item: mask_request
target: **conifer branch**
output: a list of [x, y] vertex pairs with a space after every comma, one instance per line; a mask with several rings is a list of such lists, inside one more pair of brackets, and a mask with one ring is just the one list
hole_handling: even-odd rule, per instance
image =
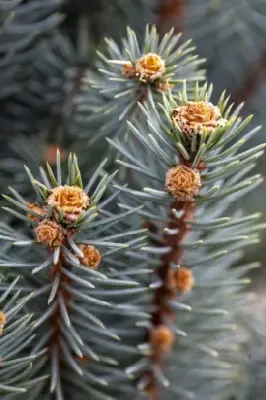
[[[32, 295], [21, 297], [21, 289], [19, 286], [19, 276], [10, 283], [3, 281], [1, 283], [0, 310], [0, 352], [1, 356], [0, 371], [1, 382], [0, 385], [0, 393], [2, 398], [11, 398], [11, 396], [19, 396], [26, 392], [28, 388], [32, 388], [35, 383], [31, 377], [32, 363], [37, 361], [45, 351], [40, 351], [25, 355], [23, 350], [34, 341], [34, 336], [31, 329], [32, 325], [32, 314], [26, 313], [26, 305]], [[48, 377], [44, 375], [40, 377], [40, 381], [45, 381]]]
[[241, 85], [238, 89], [236, 93], [234, 93], [234, 97], [237, 102], [250, 100], [258, 88], [261, 82], [265, 81], [266, 63], [266, 53], [264, 50], [259, 59], [256, 63], [255, 66], [253, 65], [246, 75]]
[[[168, 0], [159, 2], [159, 5], [157, 11], [158, 16], [157, 19], [158, 28], [160, 32], [164, 31], [169, 25], [175, 25], [176, 32], [181, 32], [184, 30], [181, 22], [182, 16], [184, 19], [184, 13], [186, 9], [187, 3], [185, 0]], [[176, 25], [176, 19], [179, 22]]]
[[[176, 297], [176, 287], [181, 294], [191, 290], [193, 282], [193, 278], [189, 270], [179, 267], [182, 265], [184, 249], [180, 246], [186, 239], [190, 231], [191, 226], [187, 224], [187, 220], [193, 220], [195, 208], [195, 202], [174, 201], [170, 206], [169, 211], [169, 221], [168, 225], [165, 229], [166, 232], [163, 239], [163, 245], [167, 248], [172, 249], [168, 253], [162, 256], [160, 265], [156, 273], [161, 284], [155, 292], [154, 297], [155, 311], [152, 316], [152, 328], [150, 340], [151, 340], [155, 349], [151, 357], [151, 364], [159, 364], [161, 369], [163, 369], [163, 360], [165, 355], [162, 348], [165, 346], [165, 350], [169, 351], [168, 345], [167, 341], [174, 342], [174, 334], [166, 328], [162, 329], [162, 327], [174, 324], [175, 318], [175, 312], [168, 305], [170, 301]], [[153, 373], [149, 377], [149, 382], [147, 390], [151, 399], [155, 400], [159, 398], [156, 387], [156, 380]], [[172, 213], [173, 208], [180, 216], [178, 220]]]
[[[138, 271], [128, 276], [123, 274], [123, 268], [138, 258], [138, 249], [145, 239], [145, 230], [124, 230], [126, 225], [123, 220], [136, 212], [134, 208], [116, 215], [106, 209], [109, 199], [101, 200], [108, 184], [112, 180], [116, 173], [109, 175], [103, 172], [104, 163], [100, 164], [84, 190], [81, 176], [75, 155], [70, 154], [68, 161], [68, 170], [65, 186], [60, 163], [60, 153], [57, 151], [57, 164], [55, 173], [49, 165], [44, 176], [44, 183], [36, 180], [30, 170], [26, 168], [27, 174], [39, 198], [39, 203], [26, 203], [16, 191], [12, 190], [13, 198], [5, 195], [5, 199], [18, 209], [18, 212], [7, 206], [6, 210], [29, 224], [31, 232], [31, 239], [14, 231], [3, 223], [1, 227], [1, 236], [14, 243], [17, 248], [18, 259], [2, 255], [1, 267], [7, 269], [19, 269], [25, 278], [24, 290], [35, 290], [33, 297], [44, 305], [43, 311], [34, 307], [34, 301], [30, 306], [35, 312], [35, 321], [30, 331], [39, 333], [28, 352], [34, 354], [48, 348], [46, 354], [42, 353], [41, 364], [34, 364], [31, 374], [33, 380], [38, 382], [31, 396], [34, 400], [50, 392], [57, 398], [65, 398], [65, 387], [76, 375], [75, 384], [78, 393], [90, 393], [98, 397], [109, 398], [105, 391], [109, 383], [104, 379], [107, 371], [111, 381], [115, 381], [117, 373], [121, 374], [121, 379], [126, 382], [129, 378], [117, 367], [120, 357], [125, 364], [124, 354], [128, 353], [128, 346], [122, 344], [116, 357], [112, 357], [112, 349], [121, 338], [130, 336], [136, 318], [140, 317], [134, 304], [129, 308], [133, 313], [131, 320], [119, 327], [123, 320], [119, 317], [117, 321], [117, 329], [107, 329], [108, 321], [116, 306], [116, 315], [125, 313], [127, 309], [123, 304], [129, 296], [145, 293], [147, 289], [139, 281], [135, 281]], [[29, 254], [23, 249], [31, 247], [34, 263], [27, 261]], [[129, 262], [127, 253], [134, 250]], [[40, 379], [42, 372], [46, 378], [45, 382]], [[115, 260], [119, 253], [118, 270]], [[97, 271], [100, 265], [102, 270]], [[98, 373], [100, 367], [102, 372]]]
[[[138, 142], [132, 140], [127, 147], [127, 153], [119, 140], [111, 140], [112, 145], [125, 157], [124, 167], [137, 170], [133, 184], [136, 188], [143, 184], [143, 190], [119, 187], [134, 204], [145, 200], [145, 209], [139, 213], [146, 219], [145, 225], [149, 227], [150, 244], [142, 249], [150, 255], [150, 265], [155, 264], [157, 278], [154, 284], [153, 300], [155, 308], [148, 331], [151, 353], [148, 366], [139, 386], [146, 390], [152, 400], [161, 398], [161, 391], [187, 398], [192, 398], [194, 392], [209, 396], [209, 389], [204, 386], [204, 369], [211, 360], [206, 359], [193, 374], [196, 384], [186, 379], [169, 381], [171, 360], [177, 357], [173, 372], [177, 369], [181, 373], [188, 367], [182, 347], [187, 346], [196, 354], [200, 351], [214, 357], [218, 354], [214, 344], [219, 345], [219, 331], [226, 316], [229, 325], [236, 323], [237, 315], [231, 315], [230, 301], [243, 302], [243, 296], [239, 291], [239, 286], [247, 284], [245, 279], [230, 278], [223, 283], [230, 286], [231, 299], [220, 301], [214, 293], [212, 299], [204, 299], [203, 288], [209, 287], [211, 291], [218, 285], [221, 265], [223, 262], [223, 273], [229, 277], [232, 273], [227, 267], [239, 257], [238, 251], [249, 244], [256, 243], [257, 239], [248, 229], [233, 228], [227, 218], [219, 218], [228, 204], [250, 190], [255, 188], [261, 181], [261, 176], [245, 177], [263, 152], [264, 144], [245, 153], [237, 153], [238, 149], [258, 130], [252, 130], [238, 138], [251, 120], [250, 116], [242, 121], [238, 115], [239, 110], [232, 111], [232, 106], [227, 105], [228, 100], [223, 93], [216, 106], [209, 102], [212, 89], [206, 85], [200, 89], [196, 84], [194, 95], [187, 92], [185, 87], [176, 98], [169, 92], [158, 107], [151, 95], [147, 108], [140, 107], [147, 120], [147, 126], [140, 122], [129, 123], [130, 130]], [[217, 326], [212, 333], [213, 349], [209, 344], [208, 334], [201, 331], [203, 323], [200, 318], [200, 314], [217, 316]], [[197, 272], [200, 265], [204, 265], [204, 278]], [[242, 223], [254, 220], [252, 216], [245, 216]], [[220, 357], [224, 361], [228, 359], [224, 350]], [[208, 227], [211, 233], [206, 235], [203, 226]], [[251, 232], [261, 229], [258, 223]], [[207, 250], [212, 245], [217, 251]], [[236, 140], [236, 145], [226, 146]], [[220, 387], [221, 398], [224, 390]], [[207, 319], [204, 324], [208, 330]], [[188, 302], [182, 302], [183, 296]], [[174, 339], [174, 334], [178, 335], [178, 339]], [[185, 316], [187, 310], [191, 315]], [[229, 330], [227, 342], [231, 334]], [[143, 164], [143, 169], [137, 168]], [[236, 228], [238, 223], [235, 218]]]
[[[17, 163], [11, 158], [0, 164], [6, 179], [17, 187], [9, 187], [10, 195], [4, 195], [4, 213], [10, 217], [13, 227], [0, 221], [0, 238], [1, 242], [0, 267], [4, 277], [0, 287], [0, 352], [4, 359], [0, 366], [0, 388], [6, 400], [17, 399], [37, 400], [44, 398], [86, 400], [90, 398], [97, 400], [178, 399], [208, 399], [227, 400], [238, 397], [244, 357], [239, 350], [247, 341], [246, 331], [241, 316], [250, 298], [244, 287], [250, 282], [245, 275], [259, 263], [243, 264], [243, 250], [259, 241], [258, 233], [266, 227], [257, 212], [247, 216], [241, 209], [241, 197], [256, 189], [263, 179], [260, 174], [251, 174], [266, 145], [242, 148], [259, 131], [259, 127], [248, 129], [252, 116], [241, 118], [242, 104], [236, 107], [224, 92], [216, 104], [211, 103], [212, 85], [197, 83], [205, 78], [199, 59], [189, 41], [182, 44], [173, 29], [160, 39], [155, 27], [147, 28], [142, 45], [130, 27], [120, 46], [108, 38], [106, 54], [99, 52], [98, 71], [84, 74], [83, 64], [65, 91], [64, 102], [48, 100], [49, 104], [63, 104], [51, 113], [60, 117], [54, 119], [53, 137], [68, 124], [67, 134], [60, 137], [61, 152], [57, 150], [58, 135], [49, 147], [50, 132], [26, 141], [21, 135], [11, 145], [21, 156]], [[61, 34], [55, 36], [46, 67], [39, 62], [37, 70], [54, 77], [75, 59]], [[108, 133], [110, 150], [116, 152], [121, 173], [107, 171], [111, 166], [106, 157], [98, 166], [99, 152], [104, 150], [104, 138]], [[29, 186], [21, 173], [23, 160], [29, 162], [26, 172]], [[81, 152], [82, 174], [72, 149]], [[230, 213], [227, 209], [236, 202], [238, 210]], [[39, 86], [33, 85], [33, 93], [43, 93]], [[62, 45], [62, 55], [54, 50]], [[118, 4], [124, 11], [131, 6]], [[49, 163], [44, 165], [44, 154]], [[56, 88], [62, 86], [57, 79]]]
[[[90, 87], [94, 88], [100, 96], [97, 105], [94, 109], [97, 113], [92, 116], [92, 122], [97, 122], [101, 125], [99, 139], [106, 133], [110, 136], [114, 134], [118, 136], [124, 135], [125, 125], [125, 119], [132, 120], [140, 115], [138, 105], [148, 100], [150, 91], [155, 97], [160, 98], [161, 92], [167, 91], [167, 87], [172, 87], [174, 92], [180, 89], [182, 80], [186, 79], [188, 83], [204, 79], [205, 72], [201, 67], [204, 61], [194, 54], [194, 48], [189, 41], [179, 44], [181, 35], [174, 34], [174, 29], [167, 32], [161, 40], [154, 25], [150, 29], [147, 25], [143, 44], [139, 44], [135, 32], [128, 27], [126, 37], [122, 39], [123, 46], [119, 47], [113, 39], [106, 39], [107, 48], [106, 54], [98, 52], [99, 60], [97, 64], [99, 75], [88, 72], [88, 76], [84, 80], [83, 93], [78, 100], [77, 112], [82, 123], [82, 110], [88, 111], [90, 106], [92, 93]], [[87, 127], [90, 120], [86, 118]], [[116, 122], [120, 120], [118, 128]]]

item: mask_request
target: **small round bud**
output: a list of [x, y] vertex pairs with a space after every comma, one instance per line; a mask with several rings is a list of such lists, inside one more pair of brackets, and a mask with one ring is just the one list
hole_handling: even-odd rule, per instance
[[175, 338], [175, 336], [171, 330], [165, 325], [160, 325], [156, 326], [152, 329], [151, 334], [150, 340], [153, 347], [154, 347], [154, 351], [163, 354], [167, 353], [171, 348], [174, 342]]
[[27, 203], [27, 207], [34, 212], [40, 215], [40, 218], [36, 216], [29, 213], [27, 215], [28, 218], [33, 221], [39, 223], [41, 219], [41, 217], [45, 217], [47, 212], [46, 208], [42, 207], [37, 203], [36, 202], [34, 203]]
[[197, 194], [201, 186], [201, 180], [199, 172], [189, 167], [182, 165], [174, 167], [169, 169], [166, 175], [166, 179], [165, 184], [166, 189], [176, 200], [185, 201], [189, 201], [193, 200], [194, 195]]
[[89, 204], [89, 198], [87, 194], [80, 187], [76, 186], [71, 186], [66, 185], [62, 186], [59, 186], [53, 189], [52, 190], [50, 195], [47, 200], [47, 203], [55, 208], [58, 213], [63, 212], [64, 218], [70, 221], [75, 222], [82, 213], [82, 212], [88, 208]]
[[138, 59], [135, 65], [136, 76], [141, 80], [146, 81], [152, 82], [161, 77], [162, 77], [165, 71], [165, 62], [158, 54], [152, 53], [148, 53], [143, 55], [140, 59]]
[[177, 291], [182, 294], [190, 292], [195, 283], [193, 274], [192, 270], [189, 269], [184, 267], [181, 267], [175, 270], [171, 270], [169, 274], [168, 285], [169, 289], [171, 289]]
[[7, 319], [6, 314], [2, 311], [0, 311], [0, 337], [3, 333], [3, 330], [7, 321]]
[[201, 134], [205, 129], [209, 135], [211, 134], [217, 126], [221, 126], [225, 124], [228, 120], [222, 118], [220, 109], [216, 106], [209, 102], [201, 101], [195, 102], [190, 100], [188, 103], [177, 108], [172, 111], [172, 118], [173, 122], [179, 126], [180, 130], [190, 136], [195, 132]]
[[84, 256], [83, 258], [80, 258], [81, 262], [85, 265], [91, 268], [96, 269], [99, 265], [101, 261], [101, 255], [99, 251], [95, 246], [89, 245], [79, 245], [80, 250], [83, 252]]
[[63, 232], [61, 226], [57, 223], [53, 221], [47, 219], [43, 221], [34, 229], [36, 236], [37, 241], [44, 244], [49, 247], [56, 247], [60, 245], [63, 239]]

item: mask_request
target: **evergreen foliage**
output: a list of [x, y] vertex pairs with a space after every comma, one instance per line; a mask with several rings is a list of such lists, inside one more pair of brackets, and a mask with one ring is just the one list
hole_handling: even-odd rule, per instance
[[[261, 179], [260, 175], [246, 176], [254, 166], [254, 161], [263, 154], [264, 144], [240, 153], [237, 151], [259, 130], [255, 128], [243, 133], [251, 118], [249, 117], [243, 120], [239, 117], [240, 107], [234, 111], [223, 93], [218, 103], [224, 124], [219, 125], [210, 133], [206, 130], [199, 134], [194, 130], [192, 136], [187, 136], [173, 120], [173, 111], [192, 102], [203, 102], [209, 106], [211, 91], [206, 85], [201, 89], [196, 84], [195, 93], [189, 95], [184, 88], [176, 99], [172, 94], [164, 95], [162, 103], [157, 108], [151, 96], [148, 108], [141, 106], [142, 112], [146, 115], [147, 125], [134, 121], [129, 127], [137, 142], [133, 140], [125, 145], [117, 140], [109, 140], [123, 156], [124, 160], [118, 160], [119, 164], [134, 171], [133, 187], [139, 187], [143, 190], [118, 187], [130, 196], [131, 204], [145, 204], [145, 208], [139, 212], [148, 222], [150, 229], [150, 245], [142, 249], [150, 255], [150, 264], [158, 265], [158, 259], [162, 260], [165, 269], [175, 270], [182, 264], [192, 269], [195, 280], [195, 288], [179, 300], [171, 301], [170, 308], [176, 315], [170, 326], [179, 337], [177, 341], [175, 352], [171, 351], [165, 372], [156, 370], [156, 379], [171, 393], [168, 398], [193, 398], [192, 392], [196, 393], [196, 398], [208, 399], [215, 395], [217, 399], [227, 399], [239, 389], [235, 384], [236, 379], [241, 382], [243, 372], [238, 351], [245, 335], [242, 329], [235, 331], [246, 295], [241, 292], [241, 287], [249, 281], [242, 276], [259, 264], [242, 265], [232, 271], [230, 267], [240, 261], [243, 248], [258, 241], [255, 232], [265, 228], [265, 224], [255, 223], [261, 215], [257, 214], [245, 216], [241, 210], [235, 211], [234, 215], [228, 216], [226, 209], [233, 202], [238, 202], [243, 195], [251, 190], [255, 190]], [[184, 165], [200, 172], [203, 189], [195, 196], [195, 204], [185, 200], [181, 190], [178, 198], [173, 198], [165, 186], [165, 176], [170, 169], [177, 165]], [[190, 232], [188, 240], [182, 243], [184, 229]], [[159, 281], [163, 286], [161, 273], [159, 269]], [[176, 385], [169, 384], [169, 376]], [[190, 368], [191, 359], [195, 360]], [[234, 342], [235, 351], [231, 350]], [[208, 384], [212, 378], [212, 385]]]
[[[47, 166], [48, 173], [43, 172], [43, 183], [35, 180], [30, 171], [26, 170], [41, 203], [26, 203], [15, 190], [11, 190], [14, 197], [4, 197], [20, 211], [8, 207], [4, 209], [23, 221], [30, 227], [30, 232], [19, 233], [4, 225], [1, 226], [1, 236], [15, 245], [9, 255], [4, 255], [0, 266], [8, 270], [14, 267], [24, 278], [20, 284], [22, 290], [33, 293], [34, 300], [30, 306], [35, 315], [35, 321], [29, 332], [35, 336], [33, 343], [25, 343], [24, 354], [42, 353], [40, 361], [32, 364], [31, 376], [38, 384], [24, 397], [33, 399], [46, 398], [49, 392], [54, 393], [58, 399], [90, 396], [104, 399], [117, 398], [115, 393], [123, 391], [123, 381], [128, 380], [121, 366], [138, 353], [134, 346], [140, 340], [142, 329], [133, 330], [137, 319], [149, 317], [143, 308], [130, 303], [129, 299], [147, 290], [136, 278], [145, 272], [136, 267], [138, 260], [138, 249], [145, 237], [143, 229], [135, 229], [127, 230], [125, 220], [137, 211], [133, 209], [114, 214], [106, 208], [113, 196], [100, 201], [109, 182], [115, 174], [104, 174], [93, 191], [93, 186], [102, 173], [102, 169], [106, 161], [102, 162], [92, 176], [86, 188], [82, 191], [82, 181], [75, 156], [70, 155], [68, 161], [67, 186], [63, 186], [59, 151], [56, 178], [50, 166]], [[115, 322], [108, 330], [108, 322], [112, 315], [116, 315]], [[20, 340], [21, 331], [15, 331], [15, 339]], [[102, 257], [103, 263], [101, 270], [96, 270]], [[123, 316], [129, 312], [132, 315], [124, 320]], [[117, 379], [121, 382], [121, 387], [116, 387]], [[40, 378], [50, 376], [48, 381]], [[78, 203], [82, 204], [77, 210]]]
[[[90, 71], [83, 80], [82, 93], [77, 100], [77, 114], [88, 130], [88, 118], [82, 118], [82, 113], [88, 113], [88, 106], [91, 102], [91, 91], [89, 87], [95, 88], [102, 98], [96, 109], [100, 127], [100, 138], [105, 134], [125, 135], [125, 124], [121, 124], [117, 127], [117, 121], [121, 121], [132, 118], [138, 111], [137, 103], [143, 101], [147, 96], [147, 91], [150, 87], [155, 97], [159, 96], [161, 92], [172, 86], [174, 91], [181, 87], [181, 82], [185, 80], [189, 83], [198, 80], [203, 80], [205, 71], [200, 67], [205, 60], [199, 58], [197, 54], [194, 54], [195, 47], [191, 44], [191, 40], [180, 43], [181, 34], [174, 34], [173, 28], [160, 39], [155, 26], [150, 28], [147, 26], [143, 42], [139, 43], [135, 33], [132, 29], [128, 28], [126, 37], [121, 40], [122, 47], [118, 45], [113, 39], [106, 39], [107, 49], [105, 53], [97, 51], [100, 59], [96, 64], [99, 72], [95, 77], [91, 77]], [[138, 74], [134, 76], [134, 72], [129, 69], [136, 64], [141, 56], [148, 53], [157, 54], [165, 63], [161, 76], [155, 79], [146, 78]], [[81, 127], [80, 129], [81, 133], [85, 129]]]
[[[1, 124], [1, 128], [8, 133], [11, 131], [21, 131], [22, 128], [21, 123], [26, 124], [28, 108], [38, 101], [38, 98], [30, 92], [40, 90], [37, 83], [27, 81], [33, 73], [31, 66], [33, 62], [41, 57], [47, 46], [50, 41], [54, 41], [53, 36], [56, 28], [62, 20], [62, 15], [58, 12], [60, 3], [53, 0], [44, 1], [36, 0], [29, 2], [25, 2], [21, 0], [7, 2], [3, 0], [0, 3], [0, 12], [1, 32], [0, 36], [1, 56], [0, 69], [1, 73], [0, 88], [1, 113], [0, 118]], [[12, 125], [15, 117], [20, 118], [22, 114], [25, 121]], [[30, 91], [26, 96], [25, 92], [25, 87]], [[26, 116], [24, 110], [26, 107]], [[26, 103], [27, 107], [22, 103]]]
[[[160, 37], [155, 26], [145, 26], [143, 20], [155, 21], [160, 1], [116, 2], [32, 1], [13, 0], [8, 4], [0, 0], [2, 31], [0, 35], [1, 57], [0, 99], [4, 106], [0, 117], [4, 131], [15, 135], [5, 145], [0, 165], [0, 183], [4, 191], [0, 227], [1, 252], [0, 256], [0, 397], [4, 400], [123, 400], [175, 400], [252, 400], [256, 383], [248, 379], [255, 364], [260, 376], [256, 399], [263, 400], [264, 355], [255, 353], [255, 363], [248, 358], [255, 342], [250, 340], [251, 335], [263, 340], [262, 329], [247, 312], [254, 303], [246, 285], [251, 281], [246, 275], [258, 267], [260, 263], [243, 261], [244, 249], [259, 242], [259, 234], [266, 226], [257, 210], [249, 215], [243, 208], [243, 198], [257, 191], [262, 179], [261, 174], [253, 171], [264, 152], [265, 144], [251, 145], [260, 128], [253, 125], [252, 116], [242, 117], [243, 104], [231, 104], [225, 91], [214, 101], [213, 86], [206, 83], [203, 63], [190, 40], [184, 41], [174, 28]], [[216, 14], [222, 7], [206, 1], [191, 10], [184, 24], [193, 28], [194, 21], [202, 15]], [[214, 30], [222, 41], [230, 34], [206, 25], [204, 33]], [[115, 31], [115, 39], [102, 39], [95, 26], [105, 32]], [[121, 32], [128, 22], [132, 23], [125, 37], [120, 40]], [[63, 25], [61, 11], [67, 14]], [[261, 9], [254, 5], [254, 16]], [[256, 324], [256, 335], [249, 327]], [[197, 31], [190, 30], [200, 42]], [[106, 12], [115, 12], [113, 19]]]
[[31, 330], [32, 318], [33, 315], [25, 312], [25, 306], [31, 295], [21, 298], [21, 289], [17, 290], [17, 285], [19, 278], [18, 276], [11, 284], [1, 282], [1, 290], [2, 292], [0, 300], [1, 313], [0, 316], [0, 338], [1, 360], [0, 372], [1, 380], [0, 389], [1, 397], [7, 399], [14, 398], [14, 392], [17, 396], [21, 396], [33, 387], [40, 380], [47, 379], [47, 376], [39, 376], [38, 380], [31, 379], [30, 375], [33, 362], [37, 362], [38, 358], [43, 354], [43, 351], [39, 352], [34, 352], [25, 355], [24, 350], [33, 343], [34, 335]]
[[[243, 1], [239, 0], [227, 1], [222, 1], [204, 0], [199, 3], [191, 1], [187, 3], [187, 8], [184, 13], [184, 17], [182, 24], [184, 30], [188, 36], [195, 38], [199, 52], [208, 58], [208, 65], [209, 77], [212, 82], [222, 73], [224, 78], [223, 82], [216, 82], [217, 90], [221, 91], [225, 88], [232, 88], [234, 91], [241, 86], [243, 79], [252, 65], [257, 62], [264, 48], [265, 26], [265, 3], [261, 0]], [[200, 24], [201, 20], [208, 21], [206, 24]], [[220, 60], [219, 64], [215, 61], [218, 56]]]

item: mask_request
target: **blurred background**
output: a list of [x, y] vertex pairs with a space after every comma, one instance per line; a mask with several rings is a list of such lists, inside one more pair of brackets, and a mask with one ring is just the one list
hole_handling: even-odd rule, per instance
[[[55, 149], [58, 145], [67, 151], [69, 147], [82, 152], [78, 145], [80, 138], [88, 140], [93, 127], [91, 115], [98, 100], [92, 95], [85, 97], [89, 87], [83, 83], [87, 71], [95, 71], [96, 50], [103, 48], [105, 36], [110, 36], [119, 41], [127, 25], [131, 26], [141, 38], [146, 23], [156, 24], [160, 33], [164, 33], [173, 26], [177, 32], [183, 32], [185, 39], [192, 38], [201, 57], [206, 57], [207, 78], [215, 84], [215, 98], [225, 89], [232, 94], [231, 99], [237, 103], [246, 102], [243, 114], [255, 113], [253, 124], [266, 126], [266, 0], [260, 0], [64, 0], [0, 0], [0, 121], [1, 137], [0, 185], [2, 191], [11, 182], [25, 189], [21, 168], [25, 162], [35, 164], [48, 159], [51, 163], [55, 155]], [[249, 212], [266, 211], [266, 187], [264, 183], [246, 198], [241, 200], [241, 204]], [[266, 232], [262, 231], [260, 244], [247, 250], [246, 259], [264, 261]], [[253, 276], [253, 286], [263, 292], [265, 273], [263, 267]], [[265, 131], [263, 127], [253, 141], [260, 143], [265, 141]], [[257, 172], [265, 173], [265, 157], [259, 161]], [[80, 113], [80, 99], [82, 95], [83, 113]]]

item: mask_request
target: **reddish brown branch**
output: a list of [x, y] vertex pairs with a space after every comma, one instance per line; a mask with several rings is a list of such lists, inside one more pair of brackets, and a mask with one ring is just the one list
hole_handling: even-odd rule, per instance
[[[183, 244], [186, 240], [191, 230], [191, 226], [187, 221], [193, 220], [196, 209], [196, 203], [193, 197], [198, 191], [201, 186], [200, 172], [207, 168], [206, 164], [202, 161], [199, 162], [196, 169], [192, 167], [195, 154], [192, 154], [189, 162], [179, 156], [179, 165], [171, 168], [167, 171], [165, 182], [166, 189], [173, 197], [174, 201], [170, 206], [168, 212], [168, 224], [162, 228], [167, 228], [167, 232], [163, 233], [163, 246], [170, 250], [166, 254], [161, 257], [161, 264], [156, 272], [161, 285], [155, 290], [154, 301], [155, 310], [151, 319], [151, 329], [149, 333], [149, 340], [151, 348], [150, 364], [151, 368], [147, 374], [148, 381], [147, 392], [150, 400], [159, 400], [158, 394], [157, 381], [154, 371], [154, 369], [163, 371], [163, 362], [167, 354], [170, 350], [175, 340], [174, 324], [175, 318], [175, 314], [170, 305], [170, 301], [176, 299], [180, 294], [185, 293], [191, 290], [194, 284], [193, 274], [191, 270], [182, 265], [184, 252]], [[150, 221], [147, 226], [150, 232], [154, 234], [159, 233], [159, 229]], [[177, 212], [177, 215], [172, 213], [174, 208]]]
[[[182, 262], [184, 249], [180, 246], [186, 239], [192, 228], [186, 223], [187, 219], [192, 221], [196, 206], [195, 202], [174, 201], [169, 210], [169, 222], [166, 228], [173, 230], [177, 230], [177, 233], [173, 235], [165, 234], [164, 237], [164, 246], [171, 247], [171, 251], [161, 258], [162, 263], [157, 272], [158, 277], [163, 284], [163, 285], [155, 291], [154, 303], [156, 307], [156, 311], [152, 314], [152, 320], [153, 330], [160, 326], [165, 326], [174, 322], [174, 313], [170, 308], [168, 304], [169, 300], [176, 297], [176, 293], [169, 285], [169, 280], [171, 269], [172, 271], [171, 264], [180, 265]], [[149, 383], [148, 392], [150, 400], [158, 400], [158, 394], [156, 388], [155, 378], [151, 372], [149, 375]], [[165, 355], [161, 348], [154, 348], [151, 357], [151, 363], [153, 364], [161, 365]], [[172, 213], [173, 208], [180, 212], [180, 217], [178, 220]]]
[[236, 92], [234, 96], [234, 100], [238, 103], [240, 102], [249, 100], [253, 95], [258, 87], [261, 81], [263, 81], [266, 77], [266, 51], [264, 51], [257, 63], [253, 66], [247, 75], [242, 85]]
[[[52, 302], [56, 304], [56, 308], [50, 319], [50, 325], [53, 331], [53, 334], [50, 340], [49, 347], [49, 354], [50, 360], [55, 347], [58, 349], [59, 355], [59, 370], [64, 366], [62, 360], [60, 356], [60, 348], [61, 346], [60, 341], [62, 334], [60, 324], [61, 319], [62, 321], [60, 306], [59, 301], [60, 295], [68, 311], [70, 310], [68, 303], [71, 299], [71, 296], [65, 288], [64, 286], [65, 284], [69, 285], [72, 281], [63, 273], [62, 268], [69, 268], [65, 260], [64, 256], [61, 251], [60, 255], [58, 265], [53, 265], [50, 272], [49, 281], [53, 282], [56, 277], [59, 277], [60, 281], [56, 294]], [[57, 398], [56, 394], [51, 394], [51, 399]], [[68, 246], [65, 239], [64, 244], [67, 248]]]
[[[165, 234], [164, 239], [165, 246], [171, 247], [171, 251], [169, 253], [162, 257], [162, 264], [158, 270], [158, 276], [161, 281], [164, 282], [164, 286], [158, 289], [155, 296], [155, 302], [157, 310], [154, 314], [152, 318], [153, 325], [163, 324], [166, 314], [169, 314], [169, 318], [171, 313], [165, 304], [165, 299], [170, 295], [167, 284], [169, 275], [170, 265], [173, 264], [179, 265], [182, 261], [184, 251], [180, 246], [186, 239], [190, 231], [190, 225], [186, 224], [186, 220], [192, 220], [195, 209], [195, 203], [193, 202], [175, 201], [170, 208], [168, 229], [177, 229], [178, 233], [173, 235]], [[175, 209], [182, 214], [178, 220], [174, 216], [171, 209]]]
[[[174, 24], [176, 32], [181, 32], [183, 29], [181, 23], [181, 19], [184, 14], [187, 3], [187, 0], [161, 0], [158, 10], [158, 19], [157, 24], [159, 32], [163, 33], [167, 30], [172, 27], [172, 24]], [[178, 24], [177, 22], [178, 19]]]

